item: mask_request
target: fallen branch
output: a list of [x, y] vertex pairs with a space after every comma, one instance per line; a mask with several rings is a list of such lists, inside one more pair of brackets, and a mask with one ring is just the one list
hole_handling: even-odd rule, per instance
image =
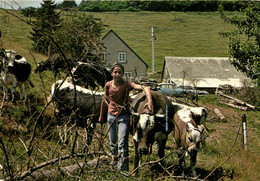
[[[38, 170], [39, 170], [47, 166], [52, 165], [60, 161], [61, 161], [75, 157], [84, 158], [82, 157], [87, 157], [88, 155], [99, 154], [103, 154], [101, 153], [82, 154], [84, 153], [80, 154], [71, 154], [58, 158], [53, 159], [46, 162], [40, 164], [21, 174], [19, 177], [13, 178], [14, 179], [22, 180], [31, 175]], [[78, 166], [76, 166], [74, 165], [62, 168], [63, 170], [67, 170], [67, 171], [71, 170], [75, 170], [77, 168], [83, 164], [77, 164]], [[37, 174], [35, 175], [45, 175], [47, 176], [52, 174], [54, 170], [50, 170], [48, 171], [41, 171], [40, 174], [35, 173]], [[96, 163], [98, 158], [93, 160], [92, 160], [87, 163], [88, 165], [92, 165]], [[105, 156], [101, 156], [101, 158], [105, 158]], [[12, 178], [7, 178], [7, 180], [10, 180]]]
[[221, 121], [225, 122], [226, 120], [225, 116], [221, 113], [219, 109], [215, 108], [214, 111]]
[[166, 180], [170, 178], [175, 179], [181, 179], [190, 180], [203, 181], [203, 180], [196, 177], [181, 176], [168, 176], [166, 177], [161, 177], [158, 179], [156, 180]]
[[248, 111], [250, 109], [247, 107], [241, 106], [230, 103], [222, 102], [219, 103], [224, 104], [230, 106], [230, 107], [239, 109], [244, 111]]
[[238, 99], [227, 95], [220, 91], [217, 91], [216, 94], [217, 94], [224, 97], [234, 100], [239, 104], [242, 105], [244, 105], [250, 108], [251, 109], [255, 110], [255, 106], [249, 104]]

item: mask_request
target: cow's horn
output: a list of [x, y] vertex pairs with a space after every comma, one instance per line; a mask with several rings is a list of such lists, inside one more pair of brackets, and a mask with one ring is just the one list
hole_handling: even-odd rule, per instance
[[163, 114], [155, 114], [155, 117], [160, 118], [164, 118], [166, 116]]

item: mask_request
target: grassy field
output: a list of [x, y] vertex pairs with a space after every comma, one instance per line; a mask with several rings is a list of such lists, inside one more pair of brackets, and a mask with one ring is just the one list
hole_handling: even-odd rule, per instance
[[[148, 76], [151, 78], [155, 78], [160, 79], [165, 56], [196, 57], [226, 57], [227, 43], [227, 39], [220, 36], [219, 32], [231, 30], [232, 26], [222, 21], [218, 12], [166, 12], [136, 12], [138, 13], [126, 12], [119, 13], [115, 12], [97, 13], [84, 12], [102, 20], [104, 24], [108, 26], [103, 33], [104, 36], [111, 28], [148, 64]], [[36, 63], [46, 59], [48, 57], [30, 52], [29, 53], [31, 42], [28, 36], [30, 36], [30, 26], [0, 9], [0, 28], [4, 36], [3, 39], [4, 47], [7, 49], [12, 49], [20, 51], [32, 64], [33, 70], [36, 66]], [[155, 34], [156, 38], [155, 43], [155, 74], [152, 74], [152, 45], [150, 40], [151, 38], [151, 27], [155, 27]], [[35, 80], [36, 84], [40, 81], [37, 76], [32, 75], [32, 80]], [[68, 12], [63, 13], [64, 18], [70, 15]], [[19, 11], [12, 11], [10, 12], [19, 15]], [[46, 75], [45, 76], [50, 77], [50, 75]], [[48, 89], [50, 87], [46, 85]]]
[[[210, 57], [222, 57], [227, 56], [226, 52], [227, 48], [227, 40], [219, 35], [220, 32], [232, 29], [231, 25], [224, 23], [218, 12], [186, 12], [163, 12], [159, 13], [151, 12], [137, 12], [139, 13], [125, 12], [120, 13], [112, 12], [105, 13], [88, 13], [100, 18], [107, 27], [103, 34], [105, 35], [111, 28], [149, 65], [148, 71], [151, 71], [152, 62], [152, 45], [150, 41], [151, 37], [151, 27], [155, 27], [155, 34], [156, 38], [155, 45], [155, 69], [160, 72], [162, 69], [164, 58], [165, 56]], [[6, 48], [19, 48], [17, 47], [9, 47], [11, 42], [12, 46], [15, 46], [14, 43], [20, 45], [19, 49], [21, 50], [30, 48], [30, 40], [28, 39], [30, 27], [11, 16], [0, 10], [1, 20], [1, 28], [6, 36], [4, 40]], [[67, 12], [63, 14], [66, 16]], [[41, 58], [37, 59], [38, 62]]]
[[124, 13], [90, 13], [95, 16], [101, 18], [108, 27], [107, 30], [112, 29], [146, 62], [149, 66], [148, 72], [152, 70], [152, 45], [150, 41], [151, 37], [151, 27], [155, 27], [155, 34], [156, 38], [155, 43], [155, 69], [159, 74], [162, 70], [163, 62], [165, 56], [198, 57], [222, 57], [227, 56], [226, 52], [227, 46], [227, 39], [220, 37], [219, 32], [223, 31], [230, 30], [231, 26], [223, 22], [220, 18], [219, 13], [216, 12], [212, 13], [204, 13], [194, 12], [190, 13], [176, 12], [172, 12], [158, 13], [150, 12], [130, 13], [126, 12]]
[[[151, 26], [155, 27], [156, 31], [155, 52], [155, 63], [156, 75], [149, 75], [152, 77], [159, 77], [161, 72], [165, 56], [222, 57], [226, 56], [227, 42], [225, 38], [220, 37], [219, 32], [232, 29], [232, 27], [221, 20], [217, 12], [210, 13], [206, 12], [202, 13], [196, 12], [189, 13], [175, 12], [160, 13], [148, 12], [128, 13], [130, 12], [118, 13], [87, 13], [103, 19], [104, 24], [108, 25], [104, 34], [112, 28], [149, 66], [148, 72], [151, 72]], [[204, 106], [209, 109], [209, 115], [207, 124], [210, 134], [206, 141], [208, 146], [199, 152], [197, 167], [197, 171], [202, 179], [212, 172], [208, 180], [250, 180], [248, 181], [260, 180], [260, 132], [260, 114], [256, 111], [239, 111], [220, 104], [220, 98], [213, 95], [199, 99], [199, 105]], [[28, 37], [30, 29], [28, 25], [0, 9], [0, 28], [3, 35], [2, 39], [4, 48], [17, 50], [28, 59], [34, 70], [36, 63], [46, 59], [46, 56], [30, 52], [30, 46], [31, 42]], [[85, 180], [129, 180], [120, 176], [106, 164], [100, 165], [95, 169], [86, 170], [84, 176]], [[53, 81], [51, 73], [47, 72], [43, 74], [45, 87], [41, 85], [40, 75], [32, 74], [32, 80], [36, 87], [30, 90], [31, 97], [41, 97], [44, 89], [48, 92]], [[241, 147], [241, 130], [238, 132], [242, 114], [246, 114], [248, 121], [248, 137], [249, 145], [247, 153]], [[143, 169], [138, 177], [131, 178], [130, 180], [162, 180], [166, 174], [158, 173], [148, 166]], [[24, 120], [25, 115], [12, 115], [16, 108], [11, 107], [11, 109], [5, 112], [9, 115], [8, 119], [14, 120], [19, 118]], [[217, 108], [223, 113], [226, 118], [227, 122], [221, 122], [215, 116], [213, 109]], [[167, 145], [166, 154], [168, 154], [172, 151], [173, 143], [172, 135], [170, 135]], [[49, 145], [45, 147], [45, 140], [39, 140], [40, 148], [47, 152], [54, 147]], [[130, 170], [133, 170], [133, 143], [131, 143], [130, 152]], [[168, 166], [176, 163], [176, 155], [172, 155], [167, 161]], [[35, 106], [43, 106], [42, 101], [31, 103]], [[31, 125], [32, 118], [30, 116], [26, 125]], [[155, 160], [158, 158], [154, 153], [150, 159]], [[18, 141], [19, 148], [23, 149], [23, 145]], [[19, 16], [19, 11], [13, 11], [11, 12]], [[35, 159], [39, 157], [44, 160], [40, 153]], [[39, 164], [42, 160], [37, 160]], [[1, 121], [4, 119], [2, 114]], [[63, 148], [58, 148], [60, 149], [65, 152]], [[18, 136], [14, 135], [14, 139]]]

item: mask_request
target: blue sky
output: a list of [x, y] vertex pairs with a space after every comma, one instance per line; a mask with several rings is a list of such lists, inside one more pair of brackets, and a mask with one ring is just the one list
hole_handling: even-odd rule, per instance
[[[0, 8], [9, 9], [18, 9], [19, 7], [23, 8], [32, 6], [33, 7], [40, 7], [40, 4], [44, 1], [40, 0], [0, 0]], [[63, 0], [54, 0], [56, 4], [57, 3], [63, 2]], [[76, 0], [76, 3], [78, 4], [82, 1], [80, 0]]]

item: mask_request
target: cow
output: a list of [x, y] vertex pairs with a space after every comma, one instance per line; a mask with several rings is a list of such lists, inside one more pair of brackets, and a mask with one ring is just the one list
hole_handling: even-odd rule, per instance
[[197, 154], [199, 147], [200, 142], [205, 138], [203, 138], [203, 134], [205, 127], [202, 125], [197, 125], [195, 121], [194, 120], [194, 115], [191, 110], [185, 109], [179, 109], [174, 116], [175, 127], [174, 130], [174, 137], [176, 145], [177, 152], [179, 159], [179, 165], [183, 175], [185, 174], [184, 170], [185, 164], [185, 157], [183, 156], [187, 156], [190, 155], [190, 172], [192, 176], [196, 176], [195, 166], [196, 164]]
[[[56, 53], [51, 56], [44, 61], [38, 63], [36, 69], [33, 71], [36, 73], [40, 73], [44, 71], [51, 71], [53, 72], [55, 77], [60, 74], [59, 73], [60, 69], [66, 69], [66, 63], [64, 59], [60, 54]], [[71, 62], [70, 59], [69, 62]]]
[[130, 124], [130, 132], [133, 136], [135, 147], [135, 168], [137, 168], [139, 164], [139, 158], [143, 155], [152, 154], [152, 144], [156, 141], [158, 145], [158, 154], [159, 158], [163, 158], [165, 153], [164, 152], [165, 147], [168, 135], [174, 128], [173, 118], [176, 111], [176, 109], [171, 102], [166, 96], [161, 93], [157, 91], [151, 91], [152, 99], [153, 100], [154, 112], [150, 112], [144, 105], [148, 102], [144, 93], [138, 94], [133, 101], [131, 105], [132, 113]]
[[62, 80], [59, 80], [53, 84], [51, 89], [52, 89], [49, 99], [54, 102], [55, 110], [55, 115], [58, 125], [63, 124], [62, 120], [68, 121], [69, 120], [77, 126], [85, 128], [87, 132], [87, 145], [90, 145], [92, 138], [93, 132], [98, 122], [98, 118], [100, 113], [100, 109], [102, 97], [104, 93], [98, 93], [88, 89], [78, 86]]
[[72, 70], [72, 74], [76, 84], [86, 88], [90, 88], [94, 89], [98, 86], [104, 87], [105, 83], [108, 81], [112, 80], [112, 76], [110, 72], [106, 68], [99, 64], [82, 62], [78, 62], [77, 66]]
[[[79, 85], [86, 88], [90, 88], [94, 89], [99, 86], [105, 87], [104, 86], [107, 81], [113, 80], [110, 72], [104, 67], [100, 64], [96, 63], [92, 63], [82, 62], [73, 63], [71, 59], [67, 61], [71, 64], [69, 66], [73, 67], [72, 72], [72, 76], [74, 79], [76, 85]], [[54, 72], [54, 76], [56, 77], [59, 73], [59, 71], [63, 69], [64, 71], [66, 68], [66, 64], [64, 58], [62, 57], [58, 54], [55, 54], [43, 62], [38, 63], [37, 68], [34, 70], [36, 74], [37, 72], [50, 71]]]
[[[178, 110], [183, 109], [190, 110], [192, 112], [193, 118], [193, 119], [197, 125], [203, 125], [208, 133], [209, 131], [206, 126], [206, 121], [208, 114], [208, 110], [206, 108], [202, 107], [193, 107], [186, 105], [173, 102], [172, 103], [175, 107], [179, 107]], [[206, 144], [205, 141], [205, 139], [203, 139], [201, 143], [202, 143], [202, 147], [204, 148]], [[205, 135], [202, 136], [206, 137], [206, 133], [205, 131], [203, 132]]]
[[208, 115], [208, 110], [204, 107], [194, 107], [182, 104], [176, 103], [177, 102], [172, 102], [172, 104], [176, 107], [178, 107], [178, 110], [185, 109], [190, 110], [193, 114], [194, 118], [194, 122], [195, 121], [197, 125], [201, 125], [201, 124], [205, 126], [206, 127], [205, 125], [206, 119]]
[[27, 60], [16, 52], [17, 51], [11, 50], [6, 50], [2, 53], [4, 53], [3, 60], [2, 58], [1, 76], [0, 80], [2, 84], [4, 91], [4, 100], [8, 100], [8, 85], [12, 85], [12, 91], [11, 89], [12, 96], [12, 100], [14, 103], [15, 99], [15, 95], [16, 87], [18, 86], [20, 90], [20, 99], [24, 99], [25, 103], [27, 100], [29, 83], [33, 88], [34, 86], [30, 80], [31, 68], [31, 66]]

